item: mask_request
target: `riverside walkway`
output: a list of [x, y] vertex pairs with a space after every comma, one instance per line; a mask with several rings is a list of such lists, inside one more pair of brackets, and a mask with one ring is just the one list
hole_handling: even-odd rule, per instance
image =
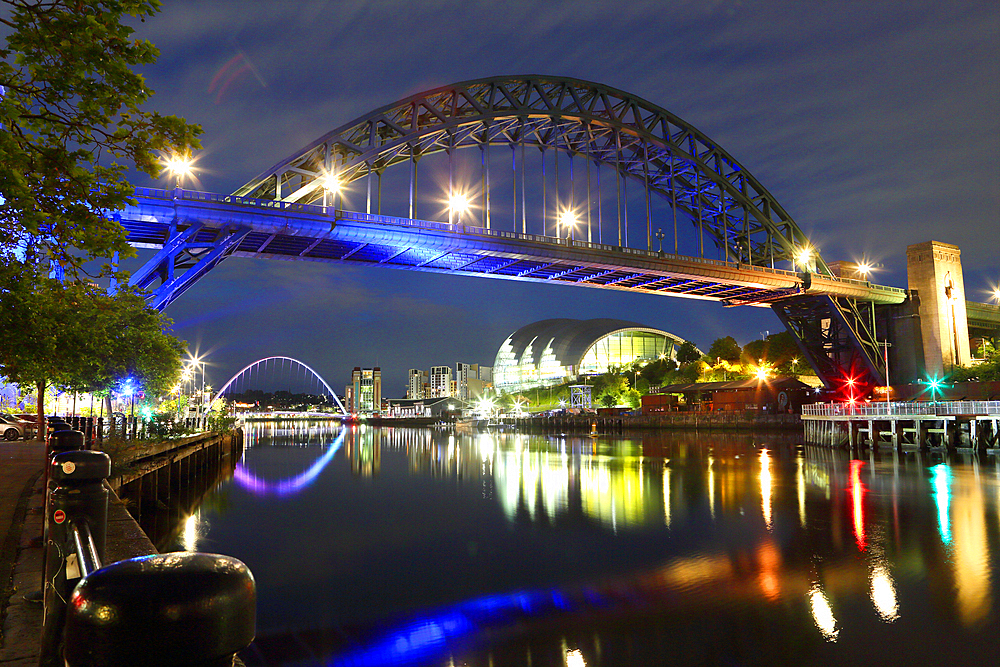
[[43, 511], [43, 464], [45, 448], [43, 442], [36, 440], [0, 443], [0, 532], [3, 536], [0, 559], [0, 667], [33, 667], [38, 664], [42, 619], [42, 604], [25, 601], [24, 594], [38, 590], [41, 578], [42, 558], [41, 542]]

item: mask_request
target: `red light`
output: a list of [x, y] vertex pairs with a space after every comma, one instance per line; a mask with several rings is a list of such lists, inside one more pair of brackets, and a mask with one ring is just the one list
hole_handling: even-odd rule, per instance
[[860, 472], [865, 463], [858, 460], [850, 460], [850, 485], [848, 489], [852, 501], [853, 511], [853, 524], [856, 543], [860, 551], [866, 551], [866, 540], [864, 522], [864, 511], [863, 498], [866, 491], [865, 487], [860, 478]]

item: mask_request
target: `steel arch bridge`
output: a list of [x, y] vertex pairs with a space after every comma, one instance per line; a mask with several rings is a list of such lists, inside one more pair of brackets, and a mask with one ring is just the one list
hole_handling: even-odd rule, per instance
[[324, 391], [319, 392], [329, 395], [340, 409], [342, 415], [348, 414], [336, 393], [320, 375], [309, 366], [294, 358], [283, 356], [270, 356], [258, 360], [246, 366], [230, 378], [218, 391], [211, 401], [210, 405], [220, 398], [234, 386], [239, 389], [241, 381], [252, 382], [255, 370], [260, 381], [260, 376], [267, 373], [268, 362], [282, 362], [282, 372], [284, 372], [284, 362], [288, 362], [289, 370], [288, 376], [291, 376], [291, 369], [295, 368], [296, 372], [309, 373], [317, 383], [317, 388], [321, 386]]
[[[771, 194], [728, 153], [695, 128], [659, 106], [609, 86], [574, 79], [528, 76], [489, 78], [442, 87], [390, 104], [332, 131], [236, 190], [235, 195], [304, 203], [324, 202], [326, 181], [331, 176], [343, 184], [362, 179], [366, 180], [367, 212], [371, 213], [372, 181], [393, 165], [408, 163], [411, 177], [409, 184], [410, 215], [413, 219], [417, 162], [424, 156], [470, 146], [551, 149], [614, 168], [622, 177], [641, 183], [645, 192], [645, 249], [653, 248], [649, 197], [655, 194], [669, 200], [674, 211], [684, 213], [715, 246], [724, 250], [725, 260], [761, 266], [792, 260], [803, 250], [813, 249], [808, 239]], [[491, 228], [490, 183], [485, 183], [484, 228]], [[832, 275], [821, 257], [813, 257], [818, 274]]]
[[[902, 303], [905, 290], [835, 277], [815, 247], [772, 195], [737, 161], [697, 129], [657, 105], [610, 87], [575, 79], [527, 76], [490, 78], [443, 87], [393, 103], [335, 129], [258, 176], [231, 195], [147, 189], [137, 189], [137, 203], [120, 213], [133, 245], [158, 251], [131, 279], [131, 284], [154, 291], [150, 303], [161, 310], [228, 256], [349, 263], [707, 299], [730, 305], [769, 305], [795, 335], [806, 358], [829, 387], [849, 373], [861, 385], [883, 384], [884, 373], [868, 303]], [[456, 153], [479, 147], [480, 186], [475, 194], [482, 219], [466, 225], [447, 208], [447, 221], [417, 219], [419, 161], [446, 159], [448, 197], [465, 192], [455, 181]], [[406, 217], [383, 216], [383, 174], [396, 165], [406, 169]], [[612, 211], [606, 211], [600, 174], [613, 171]], [[498, 173], [490, 148], [509, 147], [510, 166]], [[355, 201], [361, 189], [366, 212], [344, 211], [346, 190]], [[527, 181], [528, 148], [537, 149], [541, 165]], [[541, 216], [528, 218], [526, 201], [540, 193]], [[559, 163], [569, 161], [570, 193], [559, 182]], [[674, 253], [663, 253], [663, 227], [673, 230]], [[584, 176], [574, 181], [573, 162], [584, 161], [587, 194], [582, 195]], [[500, 185], [511, 195], [511, 208], [495, 206]], [[641, 185], [639, 213], [634, 189], [630, 216], [627, 183]], [[597, 180], [596, 211], [591, 171]], [[574, 227], [586, 220], [586, 235]], [[546, 153], [553, 169], [546, 173]]]

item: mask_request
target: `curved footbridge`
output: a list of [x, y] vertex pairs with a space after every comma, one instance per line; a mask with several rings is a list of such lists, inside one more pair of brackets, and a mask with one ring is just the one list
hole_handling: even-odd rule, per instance
[[941, 402], [887, 402], [856, 404], [832, 403], [803, 406], [802, 418], [806, 441], [813, 444], [860, 446], [865, 445], [875, 446], [884, 445], [897, 449], [922, 449], [930, 447], [965, 447], [992, 452], [1000, 452], [1000, 401], [945, 401]]

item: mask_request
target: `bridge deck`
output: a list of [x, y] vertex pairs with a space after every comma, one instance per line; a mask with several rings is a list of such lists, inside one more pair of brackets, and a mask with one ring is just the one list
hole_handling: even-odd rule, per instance
[[905, 299], [905, 290], [853, 280], [814, 276], [807, 290], [800, 275], [786, 270], [559, 238], [461, 225], [335, 210], [329, 207], [188, 191], [137, 188], [137, 203], [121, 213], [121, 223], [128, 229], [133, 246], [162, 250], [178, 231], [201, 224], [185, 243], [210, 249], [222, 235], [239, 229], [239, 241], [227, 250], [227, 255], [309, 261], [343, 262], [495, 278], [644, 292], [720, 301], [728, 305], [760, 305], [803, 292], [853, 298], [880, 303], [899, 303]]

